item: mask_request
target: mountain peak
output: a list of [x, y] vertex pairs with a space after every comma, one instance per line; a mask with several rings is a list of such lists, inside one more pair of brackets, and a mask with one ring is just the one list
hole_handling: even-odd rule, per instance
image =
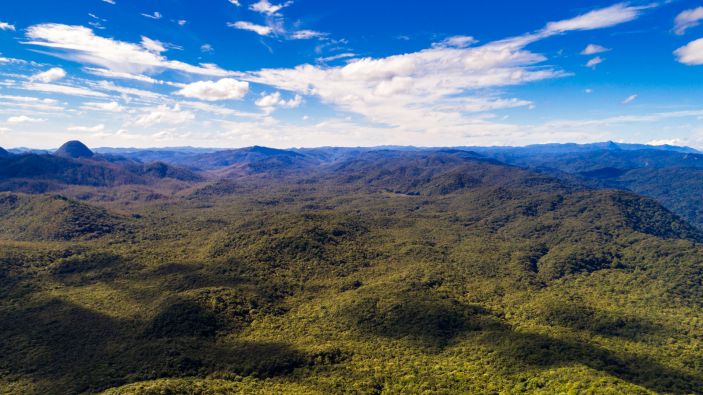
[[75, 158], [89, 158], [94, 156], [93, 152], [85, 145], [81, 142], [76, 140], [72, 140], [67, 142], [60, 147], [54, 154], [54, 155], [62, 157]]

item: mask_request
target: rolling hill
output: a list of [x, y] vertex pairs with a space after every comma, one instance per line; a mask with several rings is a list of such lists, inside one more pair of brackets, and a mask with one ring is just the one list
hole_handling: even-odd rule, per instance
[[[5, 194], [0, 211], [0, 270], [0, 391], [15, 393], [321, 393], [702, 393], [703, 367], [700, 350], [703, 333], [703, 234], [654, 200], [621, 190], [591, 188], [460, 150], [386, 151], [360, 153], [299, 172], [275, 173], [270, 178], [253, 174], [207, 183], [163, 203], [128, 205], [115, 215], [96, 202], [80, 203], [49, 195]], [[56, 238], [55, 225], [81, 221], [61, 221], [63, 212], [85, 219], [85, 223], [111, 223], [115, 231]]]

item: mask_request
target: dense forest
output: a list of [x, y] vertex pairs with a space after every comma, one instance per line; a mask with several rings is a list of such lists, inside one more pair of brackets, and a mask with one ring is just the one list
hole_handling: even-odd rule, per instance
[[[703, 394], [703, 233], [698, 210], [687, 214], [698, 198], [681, 192], [658, 199], [662, 180], [650, 172], [689, 172], [703, 168], [692, 161], [698, 154], [660, 149], [594, 147], [576, 152], [529, 155], [474, 149], [351, 149], [275, 150], [261, 147], [221, 152], [138, 151], [94, 154], [73, 142], [54, 155], [43, 153], [6, 153], [0, 162], [0, 273], [0, 393], [211, 394], [232, 393], [505, 394], [522, 393]], [[662, 165], [637, 165], [645, 154]], [[606, 177], [594, 170], [621, 167]], [[620, 164], [603, 162], [619, 153]], [[667, 178], [681, 183], [685, 176]]]

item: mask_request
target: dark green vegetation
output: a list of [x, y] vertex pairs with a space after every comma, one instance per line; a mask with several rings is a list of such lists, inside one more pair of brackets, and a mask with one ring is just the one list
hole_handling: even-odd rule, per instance
[[[222, 179], [217, 169], [167, 190], [159, 183], [110, 186], [70, 186], [60, 191], [69, 198], [41, 194], [3, 193], [0, 201], [0, 393], [106, 393], [110, 394], [331, 393], [703, 393], [703, 233], [654, 201], [626, 191], [587, 188], [573, 179], [561, 179], [511, 166], [464, 151], [321, 151], [291, 155], [254, 147], [245, 151], [245, 160], [224, 165], [240, 167]], [[261, 171], [263, 164], [273, 164], [273, 171]]]

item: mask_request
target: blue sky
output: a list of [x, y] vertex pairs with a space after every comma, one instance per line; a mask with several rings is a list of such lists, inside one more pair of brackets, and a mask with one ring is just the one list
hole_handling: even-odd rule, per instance
[[449, 1], [371, 1], [337, 2], [317, 0], [204, 0], [81, 0], [65, 1], [31, 0], [0, 3], [0, 146], [52, 148], [69, 139], [79, 139], [91, 146], [138, 147], [171, 146], [241, 147], [259, 144], [273, 147], [407, 145], [430, 146], [486, 145], [521, 145], [534, 143], [612, 141], [703, 146], [703, 3], [694, 1], [626, 2], [501, 1], [485, 2]]

